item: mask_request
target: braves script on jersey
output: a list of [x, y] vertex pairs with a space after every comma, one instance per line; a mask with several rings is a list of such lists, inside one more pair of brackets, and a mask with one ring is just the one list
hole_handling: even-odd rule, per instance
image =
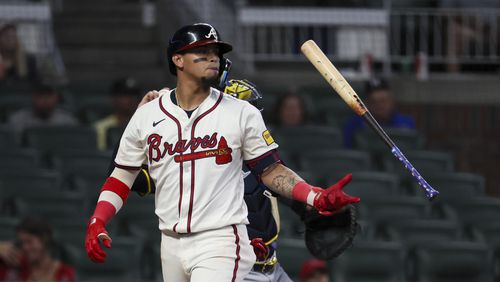
[[243, 199], [244, 189], [243, 175], [241, 171], [243, 160], [253, 160], [278, 147], [267, 130], [259, 110], [247, 102], [236, 99], [215, 89], [211, 89], [210, 94], [188, 119], [186, 112], [171, 101], [169, 90], [162, 90], [161, 97], [139, 108], [130, 121], [122, 137], [115, 162], [118, 168], [139, 169], [143, 163], [148, 163], [151, 176], [157, 187], [155, 196], [156, 212], [160, 220], [160, 229], [183, 233], [198, 232], [235, 224], [247, 224], [247, 209]]

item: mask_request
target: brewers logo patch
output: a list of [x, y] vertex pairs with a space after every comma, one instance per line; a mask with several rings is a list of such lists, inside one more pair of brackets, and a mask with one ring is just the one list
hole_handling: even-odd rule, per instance
[[265, 130], [262, 134], [263, 137], [265, 141], [268, 146], [274, 143], [275, 142], [273, 138], [268, 130]]

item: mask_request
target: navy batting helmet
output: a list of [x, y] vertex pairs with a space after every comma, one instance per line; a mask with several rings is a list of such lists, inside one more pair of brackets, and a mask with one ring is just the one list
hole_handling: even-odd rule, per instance
[[196, 47], [216, 43], [219, 47], [220, 57], [222, 62], [222, 55], [232, 50], [232, 45], [222, 41], [218, 32], [212, 25], [205, 23], [196, 23], [196, 24], [185, 26], [176, 31], [169, 42], [167, 53], [170, 72], [174, 75], [176, 75], [176, 67], [172, 60], [172, 56], [176, 53], [180, 53]]

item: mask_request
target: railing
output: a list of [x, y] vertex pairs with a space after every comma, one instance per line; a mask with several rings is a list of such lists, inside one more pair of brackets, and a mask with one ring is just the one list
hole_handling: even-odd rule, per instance
[[314, 39], [327, 54], [338, 62], [358, 62], [368, 54], [376, 62], [383, 63], [386, 71], [392, 66], [399, 64], [412, 64], [419, 54], [424, 54], [429, 63], [445, 65], [452, 70], [454, 65], [467, 64], [493, 64], [500, 65], [500, 9], [469, 9], [465, 10], [453, 9], [419, 9], [397, 10], [381, 9], [293, 8], [262, 8], [242, 7], [237, 18], [243, 58], [252, 66], [257, 62], [287, 61], [291, 62], [304, 60], [299, 49], [301, 43], [308, 39]]
[[429, 63], [450, 64], [465, 64], [469, 63], [494, 64], [500, 64], [500, 47], [499, 43], [500, 33], [500, 9], [469, 9], [465, 10], [453, 9], [415, 9], [411, 10], [392, 10], [390, 19], [391, 23], [391, 60], [401, 62], [410, 57], [414, 57], [419, 51], [427, 54]]
[[357, 62], [360, 57], [368, 53], [377, 61], [388, 63], [387, 50], [389, 18], [387, 12], [381, 9], [360, 9], [310, 8], [256, 8], [246, 7], [239, 10], [238, 20], [239, 32], [243, 57], [250, 65], [257, 61], [301, 61], [305, 60], [300, 51], [300, 44], [309, 39], [313, 39], [328, 56], [334, 56], [336, 61], [349, 62]]

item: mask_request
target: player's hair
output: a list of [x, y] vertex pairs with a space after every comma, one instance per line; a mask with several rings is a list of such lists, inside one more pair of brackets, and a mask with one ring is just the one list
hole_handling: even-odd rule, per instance
[[16, 233], [24, 232], [37, 237], [41, 239], [44, 244], [46, 249], [50, 251], [53, 246], [54, 241], [53, 238], [53, 233], [52, 228], [49, 223], [44, 220], [40, 218], [34, 217], [26, 217], [16, 228]]

